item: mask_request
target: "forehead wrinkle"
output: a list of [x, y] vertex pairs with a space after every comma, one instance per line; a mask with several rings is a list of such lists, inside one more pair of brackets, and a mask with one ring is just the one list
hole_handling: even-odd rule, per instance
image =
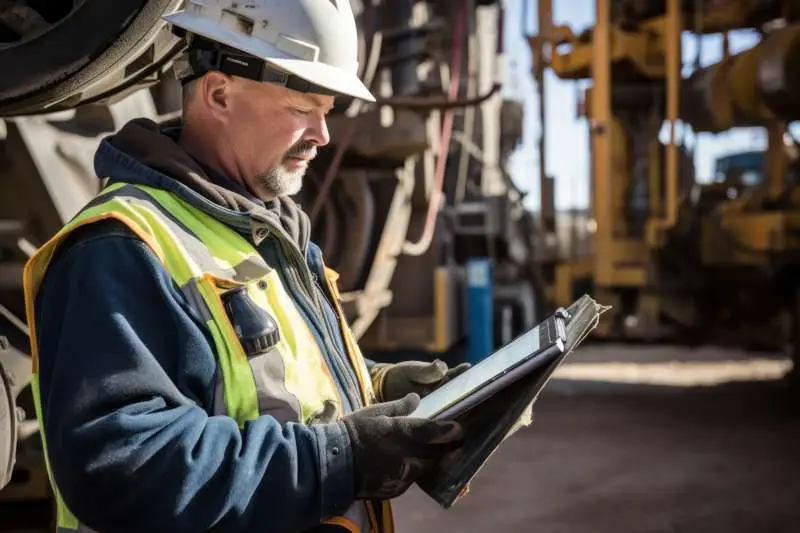
[[287, 98], [295, 105], [305, 105], [314, 108], [321, 108], [326, 111], [330, 111], [334, 106], [333, 102], [327, 104], [322, 97], [311, 93], [302, 93], [295, 91], [289, 90]]
[[327, 103], [321, 96], [310, 94], [308, 96], [317, 106], [329, 111], [334, 107], [334, 102]]

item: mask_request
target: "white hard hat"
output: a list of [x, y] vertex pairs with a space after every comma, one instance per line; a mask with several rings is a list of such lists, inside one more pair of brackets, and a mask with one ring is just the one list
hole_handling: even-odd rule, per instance
[[375, 101], [374, 97], [358, 76], [358, 38], [356, 25], [349, 0], [188, 0], [186, 9], [163, 17], [167, 22], [189, 34], [189, 58], [195, 71], [219, 70], [230, 74], [282, 85], [295, 90], [350, 96], [369, 101]]

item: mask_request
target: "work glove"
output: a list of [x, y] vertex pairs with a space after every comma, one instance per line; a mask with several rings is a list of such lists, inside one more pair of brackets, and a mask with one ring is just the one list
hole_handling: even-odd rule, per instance
[[395, 364], [381, 363], [376, 364], [370, 372], [374, 390], [379, 401], [390, 401], [405, 397], [408, 393], [416, 393], [422, 398], [437, 388], [470, 368], [470, 363], [463, 363], [451, 368], [444, 362], [437, 359], [431, 363], [418, 361], [408, 361]]
[[440, 422], [406, 416], [414, 411], [420, 400], [419, 395], [411, 394], [404, 398], [391, 402], [375, 404], [347, 415], [339, 422], [345, 426], [350, 437], [353, 461], [356, 499], [391, 499], [401, 495], [431, 466], [449, 452], [460, 447], [462, 438], [461, 426], [455, 422]]

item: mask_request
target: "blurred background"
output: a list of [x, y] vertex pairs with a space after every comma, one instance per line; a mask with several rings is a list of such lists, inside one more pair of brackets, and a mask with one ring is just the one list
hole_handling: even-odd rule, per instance
[[[800, 0], [351, 0], [360, 30], [360, 76], [380, 99], [371, 105], [341, 99], [329, 118], [332, 143], [316, 157], [298, 198], [313, 221], [313, 237], [339, 274], [345, 311], [365, 353], [376, 360], [433, 359], [476, 362], [586, 292], [610, 308], [588, 341], [559, 368], [534, 408], [534, 423], [504, 443], [474, 480], [470, 493], [447, 512], [414, 487], [396, 503], [399, 531], [667, 532], [800, 532], [800, 487], [797, 453], [800, 380], [800, 190], [798, 180], [800, 97]], [[183, 0], [0, 0], [0, 333], [9, 343], [0, 353], [0, 382], [26, 416], [0, 439], [17, 451], [14, 475], [0, 495], [0, 531], [51, 531], [53, 508], [30, 393], [30, 350], [22, 294], [22, 269], [26, 260], [103, 185], [92, 169], [98, 141], [136, 116], [161, 121], [180, 119], [181, 92], [171, 67], [184, 45], [159, 18], [183, 6]]]

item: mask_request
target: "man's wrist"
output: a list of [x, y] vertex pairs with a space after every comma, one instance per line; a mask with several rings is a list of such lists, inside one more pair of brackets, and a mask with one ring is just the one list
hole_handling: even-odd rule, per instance
[[394, 365], [390, 363], [375, 363], [370, 369], [370, 375], [373, 389], [375, 393], [377, 402], [382, 402], [386, 401], [383, 392], [383, 387], [387, 373]]
[[353, 458], [351, 444], [347, 429], [341, 422], [326, 424], [318, 424], [309, 426], [315, 433], [317, 440], [321, 495], [320, 504], [320, 513], [322, 520], [335, 516], [339, 516], [345, 513], [355, 500], [355, 478]]

